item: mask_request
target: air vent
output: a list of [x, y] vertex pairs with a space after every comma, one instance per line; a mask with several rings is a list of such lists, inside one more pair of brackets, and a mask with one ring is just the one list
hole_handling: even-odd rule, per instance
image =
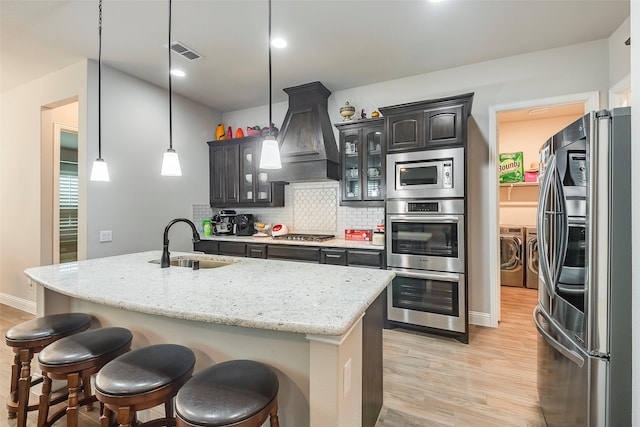
[[176, 41], [171, 43], [171, 49], [177, 53], [181, 55], [191, 61], [196, 60], [202, 58], [202, 56], [181, 42]]

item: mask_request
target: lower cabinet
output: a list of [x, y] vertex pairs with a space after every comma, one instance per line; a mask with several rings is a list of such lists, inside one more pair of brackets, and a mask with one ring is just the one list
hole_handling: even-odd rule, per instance
[[292, 260], [319, 263], [320, 261], [320, 248], [318, 247], [287, 245], [275, 245], [268, 245], [267, 254], [267, 258], [269, 259]]
[[266, 259], [267, 257], [267, 245], [265, 244], [248, 244], [247, 247], [247, 257], [254, 258], [259, 258]]
[[218, 255], [224, 255], [245, 257], [247, 253], [247, 244], [244, 242], [238, 242], [220, 241], [219, 244]]
[[194, 250], [210, 254], [247, 257], [255, 258], [299, 261], [335, 265], [364, 267], [382, 269], [386, 269], [384, 250], [322, 247], [304, 245], [274, 244], [257, 244], [233, 241], [213, 240], [204, 240], [194, 243]]
[[321, 249], [321, 258], [320, 263], [325, 264], [347, 266], [347, 250], [329, 249]]

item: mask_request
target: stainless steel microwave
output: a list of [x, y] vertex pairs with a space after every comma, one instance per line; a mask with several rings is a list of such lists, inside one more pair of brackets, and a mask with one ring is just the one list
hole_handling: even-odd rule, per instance
[[464, 198], [464, 147], [446, 149], [396, 153], [387, 155], [386, 195], [390, 199], [414, 199], [437, 198]]

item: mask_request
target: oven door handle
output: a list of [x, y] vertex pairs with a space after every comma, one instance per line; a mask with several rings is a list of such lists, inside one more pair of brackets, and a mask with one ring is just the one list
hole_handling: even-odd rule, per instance
[[449, 223], [459, 223], [461, 219], [459, 216], [449, 215], [434, 215], [426, 214], [421, 216], [407, 216], [389, 215], [387, 223], [391, 221], [402, 222], [426, 222]]
[[434, 280], [454, 282], [459, 282], [461, 278], [459, 274], [453, 273], [439, 273], [435, 274], [426, 272], [415, 273], [400, 269], [395, 269], [391, 268], [390, 270], [394, 271], [396, 274], [396, 276], [403, 277], [407, 277], [421, 279]]

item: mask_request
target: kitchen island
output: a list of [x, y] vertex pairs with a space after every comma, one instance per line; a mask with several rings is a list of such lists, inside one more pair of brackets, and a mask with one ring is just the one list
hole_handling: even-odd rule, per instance
[[257, 259], [173, 253], [172, 258], [183, 256], [201, 259], [201, 268], [215, 260], [224, 266], [195, 270], [184, 267], [161, 268], [155, 261], [160, 259], [160, 250], [28, 269], [24, 272], [36, 286], [38, 315], [72, 311], [92, 313], [100, 326], [121, 326], [129, 328], [134, 334], [133, 348], [164, 342], [181, 344], [191, 348], [197, 356], [196, 371], [226, 360], [243, 358], [261, 361], [274, 367], [280, 380], [279, 413], [282, 427], [371, 425], [371, 401], [381, 402], [381, 389], [372, 397], [362, 387], [362, 375], [381, 375], [381, 333], [384, 292], [394, 275], [391, 271]]

